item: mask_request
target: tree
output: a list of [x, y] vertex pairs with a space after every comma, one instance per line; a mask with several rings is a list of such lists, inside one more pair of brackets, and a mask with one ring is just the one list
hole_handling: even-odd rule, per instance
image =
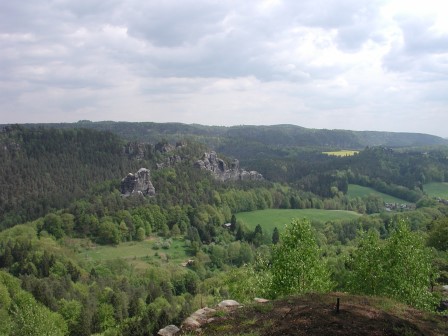
[[435, 222], [431, 230], [428, 237], [428, 245], [434, 247], [439, 250], [444, 251], [448, 251], [448, 218], [440, 219]]
[[279, 232], [277, 227], [275, 227], [273, 231], [272, 238], [272, 242], [274, 245], [278, 243], [280, 238]]
[[230, 228], [232, 232], [234, 232], [236, 228], [236, 216], [233, 214], [232, 213], [230, 224], [231, 224]]
[[111, 221], [107, 219], [105, 219], [99, 224], [98, 235], [98, 239], [99, 243], [104, 244], [111, 244], [118, 245], [120, 241], [120, 233], [118, 227]]
[[237, 232], [235, 238], [237, 240], [242, 241], [244, 238], [244, 234], [243, 230], [241, 226], [239, 226], [237, 230]]
[[359, 245], [350, 262], [351, 271], [349, 277], [348, 287], [352, 292], [371, 295], [383, 295], [403, 302], [421, 309], [433, 310], [437, 301], [433, 293], [429, 290], [432, 282], [436, 275], [431, 263], [431, 251], [425, 247], [421, 236], [410, 231], [408, 223], [401, 220], [396, 225], [396, 229], [386, 241], [380, 241], [378, 234], [370, 232], [361, 237]]
[[260, 224], [256, 224], [258, 225], [256, 226], [252, 236], [251, 239], [254, 245], [258, 247], [263, 243], [263, 233], [262, 228]]
[[60, 216], [53, 213], [50, 213], [45, 216], [43, 226], [43, 230], [45, 230], [56, 238], [59, 239], [64, 235], [63, 226], [63, 222]]
[[311, 227], [310, 221], [306, 219], [300, 220], [294, 219], [282, 234], [280, 243], [273, 247], [271, 272], [272, 274], [272, 286], [271, 288], [272, 296], [281, 296], [291, 294], [296, 294], [310, 292], [322, 292], [329, 291], [331, 287], [330, 274], [321, 258], [321, 254]]
[[137, 229], [136, 240], [141, 241], [143, 241], [144, 240], [146, 235], [145, 234], [145, 229], [142, 227], [140, 227]]

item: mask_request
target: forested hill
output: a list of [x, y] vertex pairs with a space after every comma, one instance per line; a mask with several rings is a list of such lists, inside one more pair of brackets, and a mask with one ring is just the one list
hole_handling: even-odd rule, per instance
[[136, 163], [129, 160], [123, 155], [123, 141], [116, 135], [109, 132], [102, 132], [86, 129], [71, 129], [64, 130], [58, 129], [30, 128], [15, 125], [3, 128], [0, 134], [0, 229], [9, 226], [42, 216], [52, 209], [58, 209], [68, 206], [74, 199], [84, 196], [87, 190], [105, 181], [120, 178], [137, 167], [131, 166]]
[[403, 133], [368, 131], [335, 130], [319, 129], [311, 129], [293, 125], [253, 126], [234, 126], [230, 127], [216, 126], [207, 126], [195, 124], [142, 122], [117, 122], [105, 121], [99, 122], [81, 121], [77, 123], [47, 124], [41, 125], [46, 127], [69, 128], [79, 127], [110, 131], [128, 140], [136, 140], [153, 143], [164, 139], [173, 141], [188, 137], [192, 137], [215, 147], [224, 152], [228, 152], [227, 147], [233, 147], [236, 142], [255, 145], [282, 146], [306, 146], [340, 148], [361, 149], [367, 146], [402, 147], [443, 145], [448, 144], [448, 140], [432, 135], [416, 133]]

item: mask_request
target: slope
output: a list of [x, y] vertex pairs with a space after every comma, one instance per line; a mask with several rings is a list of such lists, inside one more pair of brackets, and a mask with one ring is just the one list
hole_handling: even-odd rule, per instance
[[[354, 296], [341, 293], [333, 293], [329, 294], [313, 294], [297, 297], [292, 297], [267, 303], [250, 305], [226, 314], [222, 314], [209, 324], [204, 326], [202, 331], [203, 335], [244, 335], [248, 336], [279, 335], [361, 335], [365, 336], [396, 335], [434, 336], [439, 335], [445, 335], [448, 327], [446, 318], [433, 314], [420, 311], [384, 298]], [[335, 306], [338, 296], [340, 300], [340, 312], [336, 312]]]

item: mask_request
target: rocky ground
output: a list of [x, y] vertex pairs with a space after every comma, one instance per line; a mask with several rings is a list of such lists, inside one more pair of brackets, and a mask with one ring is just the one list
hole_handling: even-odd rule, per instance
[[[284, 335], [372, 335], [448, 335], [448, 317], [419, 311], [387, 299], [366, 297], [351, 296], [340, 293], [332, 293], [333, 294], [319, 295], [315, 294], [264, 303], [257, 303], [233, 310], [217, 310], [211, 320], [196, 331], [183, 331], [177, 335], [239, 335], [243, 336]], [[340, 300], [340, 311], [336, 312], [336, 303], [338, 296]]]

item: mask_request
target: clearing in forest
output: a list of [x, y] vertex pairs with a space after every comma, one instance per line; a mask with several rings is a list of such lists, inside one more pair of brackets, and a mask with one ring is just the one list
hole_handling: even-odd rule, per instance
[[249, 229], [254, 230], [258, 223], [266, 233], [272, 232], [276, 226], [280, 231], [284, 228], [285, 224], [289, 224], [293, 218], [306, 218], [312, 221], [315, 220], [324, 222], [332, 220], [346, 220], [355, 219], [361, 215], [353, 211], [337, 210], [307, 209], [267, 209], [265, 210], [260, 210], [248, 212], [241, 212], [236, 215], [237, 219], [241, 220], [246, 224]]
[[166, 240], [159, 237], [154, 237], [140, 242], [134, 241], [121, 243], [117, 246], [105, 245], [94, 245], [81, 251], [81, 256], [90, 261], [98, 262], [119, 259], [123, 259], [140, 268], [145, 268], [144, 264], [152, 263], [167, 262], [178, 265], [191, 257], [189, 254], [189, 249], [186, 245], [184, 239], [172, 239]]
[[326, 154], [330, 156], [336, 156], [341, 157], [352, 156], [359, 153], [359, 151], [353, 150], [341, 150], [337, 151], [321, 152], [324, 154]]
[[347, 196], [350, 198], [361, 197], [366, 197], [370, 195], [373, 195], [378, 196], [383, 199], [384, 202], [388, 203], [409, 204], [409, 202], [399, 198], [383, 193], [369, 187], [362, 186], [354, 184], [349, 184], [348, 189]]
[[448, 199], [448, 182], [433, 182], [431, 183], [425, 184], [423, 187], [424, 192], [428, 194], [428, 195], [432, 197], [436, 197], [444, 199]]

